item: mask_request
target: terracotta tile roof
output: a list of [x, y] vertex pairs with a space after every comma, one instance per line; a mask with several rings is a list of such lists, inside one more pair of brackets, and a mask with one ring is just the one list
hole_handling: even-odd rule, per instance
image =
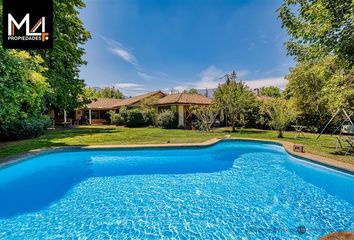
[[140, 101], [145, 98], [153, 96], [160, 93], [162, 95], [166, 95], [160, 91], [153, 91], [155, 92], [150, 92], [145, 94], [133, 97], [125, 99], [124, 99], [120, 102], [115, 105], [115, 107], [126, 106], [128, 106], [136, 103]]
[[109, 109], [113, 109], [122, 106], [128, 106], [136, 103], [147, 97], [153, 96], [160, 93], [160, 94], [164, 96], [165, 94], [160, 91], [154, 91], [156, 92], [151, 92], [141, 95], [125, 99], [102, 98], [101, 98], [96, 101], [95, 101], [87, 105], [86, 106], [87, 109], [104, 109], [102, 110]]
[[183, 93], [180, 93], [176, 94], [171, 94], [159, 99], [157, 105], [177, 104], [191, 104], [208, 105], [212, 103], [212, 99], [209, 98], [198, 94]]
[[123, 99], [105, 98], [99, 98], [101, 99], [96, 99], [98, 100], [86, 105], [86, 108], [89, 109], [111, 109], [122, 101], [123, 101]]

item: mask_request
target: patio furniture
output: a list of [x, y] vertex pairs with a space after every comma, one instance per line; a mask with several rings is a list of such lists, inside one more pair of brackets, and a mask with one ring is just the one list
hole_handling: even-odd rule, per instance
[[339, 136], [337, 136], [337, 141], [336, 150], [341, 149], [339, 150], [345, 151], [345, 155], [350, 154], [353, 152], [354, 152], [354, 125], [343, 125], [340, 132]]
[[298, 125], [293, 125], [291, 126], [295, 129], [295, 133], [294, 138], [298, 138], [297, 137], [302, 135], [304, 138], [305, 136], [302, 130], [306, 128], [306, 126]]

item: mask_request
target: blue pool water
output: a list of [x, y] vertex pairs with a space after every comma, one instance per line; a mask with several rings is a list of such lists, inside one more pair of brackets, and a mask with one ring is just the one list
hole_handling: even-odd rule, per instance
[[[210, 147], [192, 148], [145, 149], [62, 151], [39, 155], [9, 167], [0, 169], [0, 239], [58, 239], [62, 238], [87, 239], [271, 239], [315, 239], [329, 232], [341, 230], [354, 230], [354, 176], [334, 171], [290, 156], [279, 146], [273, 144], [247, 141], [224, 141]], [[298, 226], [303, 226], [308, 230], [301, 236], [297, 231]]]

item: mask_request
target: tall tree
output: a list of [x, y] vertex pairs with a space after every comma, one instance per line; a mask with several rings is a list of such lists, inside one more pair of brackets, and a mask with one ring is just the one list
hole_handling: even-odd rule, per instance
[[36, 50], [32, 52], [40, 55], [44, 60], [44, 66], [48, 69], [44, 74], [47, 78], [52, 91], [46, 95], [48, 108], [61, 109], [72, 109], [80, 105], [80, 95], [82, 95], [85, 84], [83, 80], [79, 78], [80, 67], [87, 63], [82, 59], [85, 52], [82, 46], [87, 42], [90, 37], [89, 32], [85, 29], [81, 20], [79, 17], [79, 9], [84, 8], [86, 4], [81, 0], [55, 0], [53, 8], [54, 10], [54, 44], [53, 49], [47, 50]]
[[294, 107], [300, 112], [299, 119], [300, 124], [305, 125], [315, 130], [321, 127], [327, 121], [330, 114], [328, 111], [327, 101], [324, 100], [322, 90], [333, 74], [335, 70], [336, 66], [334, 59], [331, 58], [327, 58], [320, 61], [316, 60], [310, 60], [298, 63], [295, 67], [290, 69], [290, 73], [286, 77], [288, 81], [284, 94], [287, 99], [292, 99], [294, 103]]
[[330, 114], [334, 112], [339, 108], [344, 108], [349, 112], [354, 112], [354, 15], [354, 0], [284, 0], [284, 2], [278, 10], [280, 19], [281, 19], [291, 38], [287, 43], [287, 48], [290, 55], [294, 56], [298, 63], [295, 68], [293, 68], [288, 76], [289, 83], [284, 94], [296, 103], [296, 106], [302, 110], [302, 112], [299, 117], [307, 125], [319, 128], [328, 119]]
[[[0, 107], [0, 128], [24, 119], [41, 115], [43, 111], [43, 103], [44, 96], [49, 90], [47, 80], [43, 75], [46, 70], [43, 66], [43, 59], [37, 55], [31, 55], [25, 51], [3, 49], [2, 44], [2, 38], [0, 38]], [[3, 18], [0, 16], [0, 35], [2, 35], [2, 22]], [[0, 15], [2, 14], [2, 2], [0, 2]]]
[[329, 54], [334, 54], [338, 56], [341, 63], [348, 66], [354, 66], [354, 1], [350, 0], [284, 0], [283, 4], [278, 10], [279, 16], [282, 21], [283, 25], [287, 30], [291, 38], [287, 44], [289, 54], [296, 57], [296, 59], [301, 60], [325, 57]]
[[219, 108], [227, 118], [230, 122], [232, 126], [232, 131], [235, 131], [236, 125], [237, 123], [241, 123], [244, 121], [244, 117], [246, 112], [252, 109], [253, 104], [255, 104], [255, 97], [253, 93], [249, 88], [249, 87], [242, 82], [238, 82], [232, 79], [227, 79], [226, 83], [219, 85], [217, 89], [215, 90], [214, 95], [215, 102]]
[[228, 84], [232, 81], [236, 81], [237, 77], [237, 74], [235, 70], [233, 70], [232, 73], [228, 74], [226, 74], [222, 77], [226, 80], [226, 84]]

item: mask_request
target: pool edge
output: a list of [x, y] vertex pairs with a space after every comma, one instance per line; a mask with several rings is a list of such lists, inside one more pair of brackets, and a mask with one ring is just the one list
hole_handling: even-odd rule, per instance
[[354, 175], [354, 165], [347, 163], [342, 162], [329, 158], [305, 152], [294, 152], [293, 147], [294, 143], [289, 142], [280, 140], [258, 139], [250, 138], [228, 137], [223, 138], [213, 138], [209, 140], [199, 143], [175, 143], [153, 144], [139, 144], [117, 145], [99, 145], [77, 146], [65, 146], [44, 148], [31, 150], [25, 153], [20, 154], [8, 157], [1, 159], [0, 168], [10, 166], [24, 160], [30, 159], [40, 154], [54, 152], [52, 151], [67, 150], [71, 149], [74, 150], [84, 150], [107, 149], [113, 149], [154, 148], [162, 148], [185, 147], [209, 147], [223, 141], [227, 140], [250, 141], [256, 142], [255, 141], [280, 145], [284, 148], [286, 152], [292, 156], [327, 167], [347, 173]]

